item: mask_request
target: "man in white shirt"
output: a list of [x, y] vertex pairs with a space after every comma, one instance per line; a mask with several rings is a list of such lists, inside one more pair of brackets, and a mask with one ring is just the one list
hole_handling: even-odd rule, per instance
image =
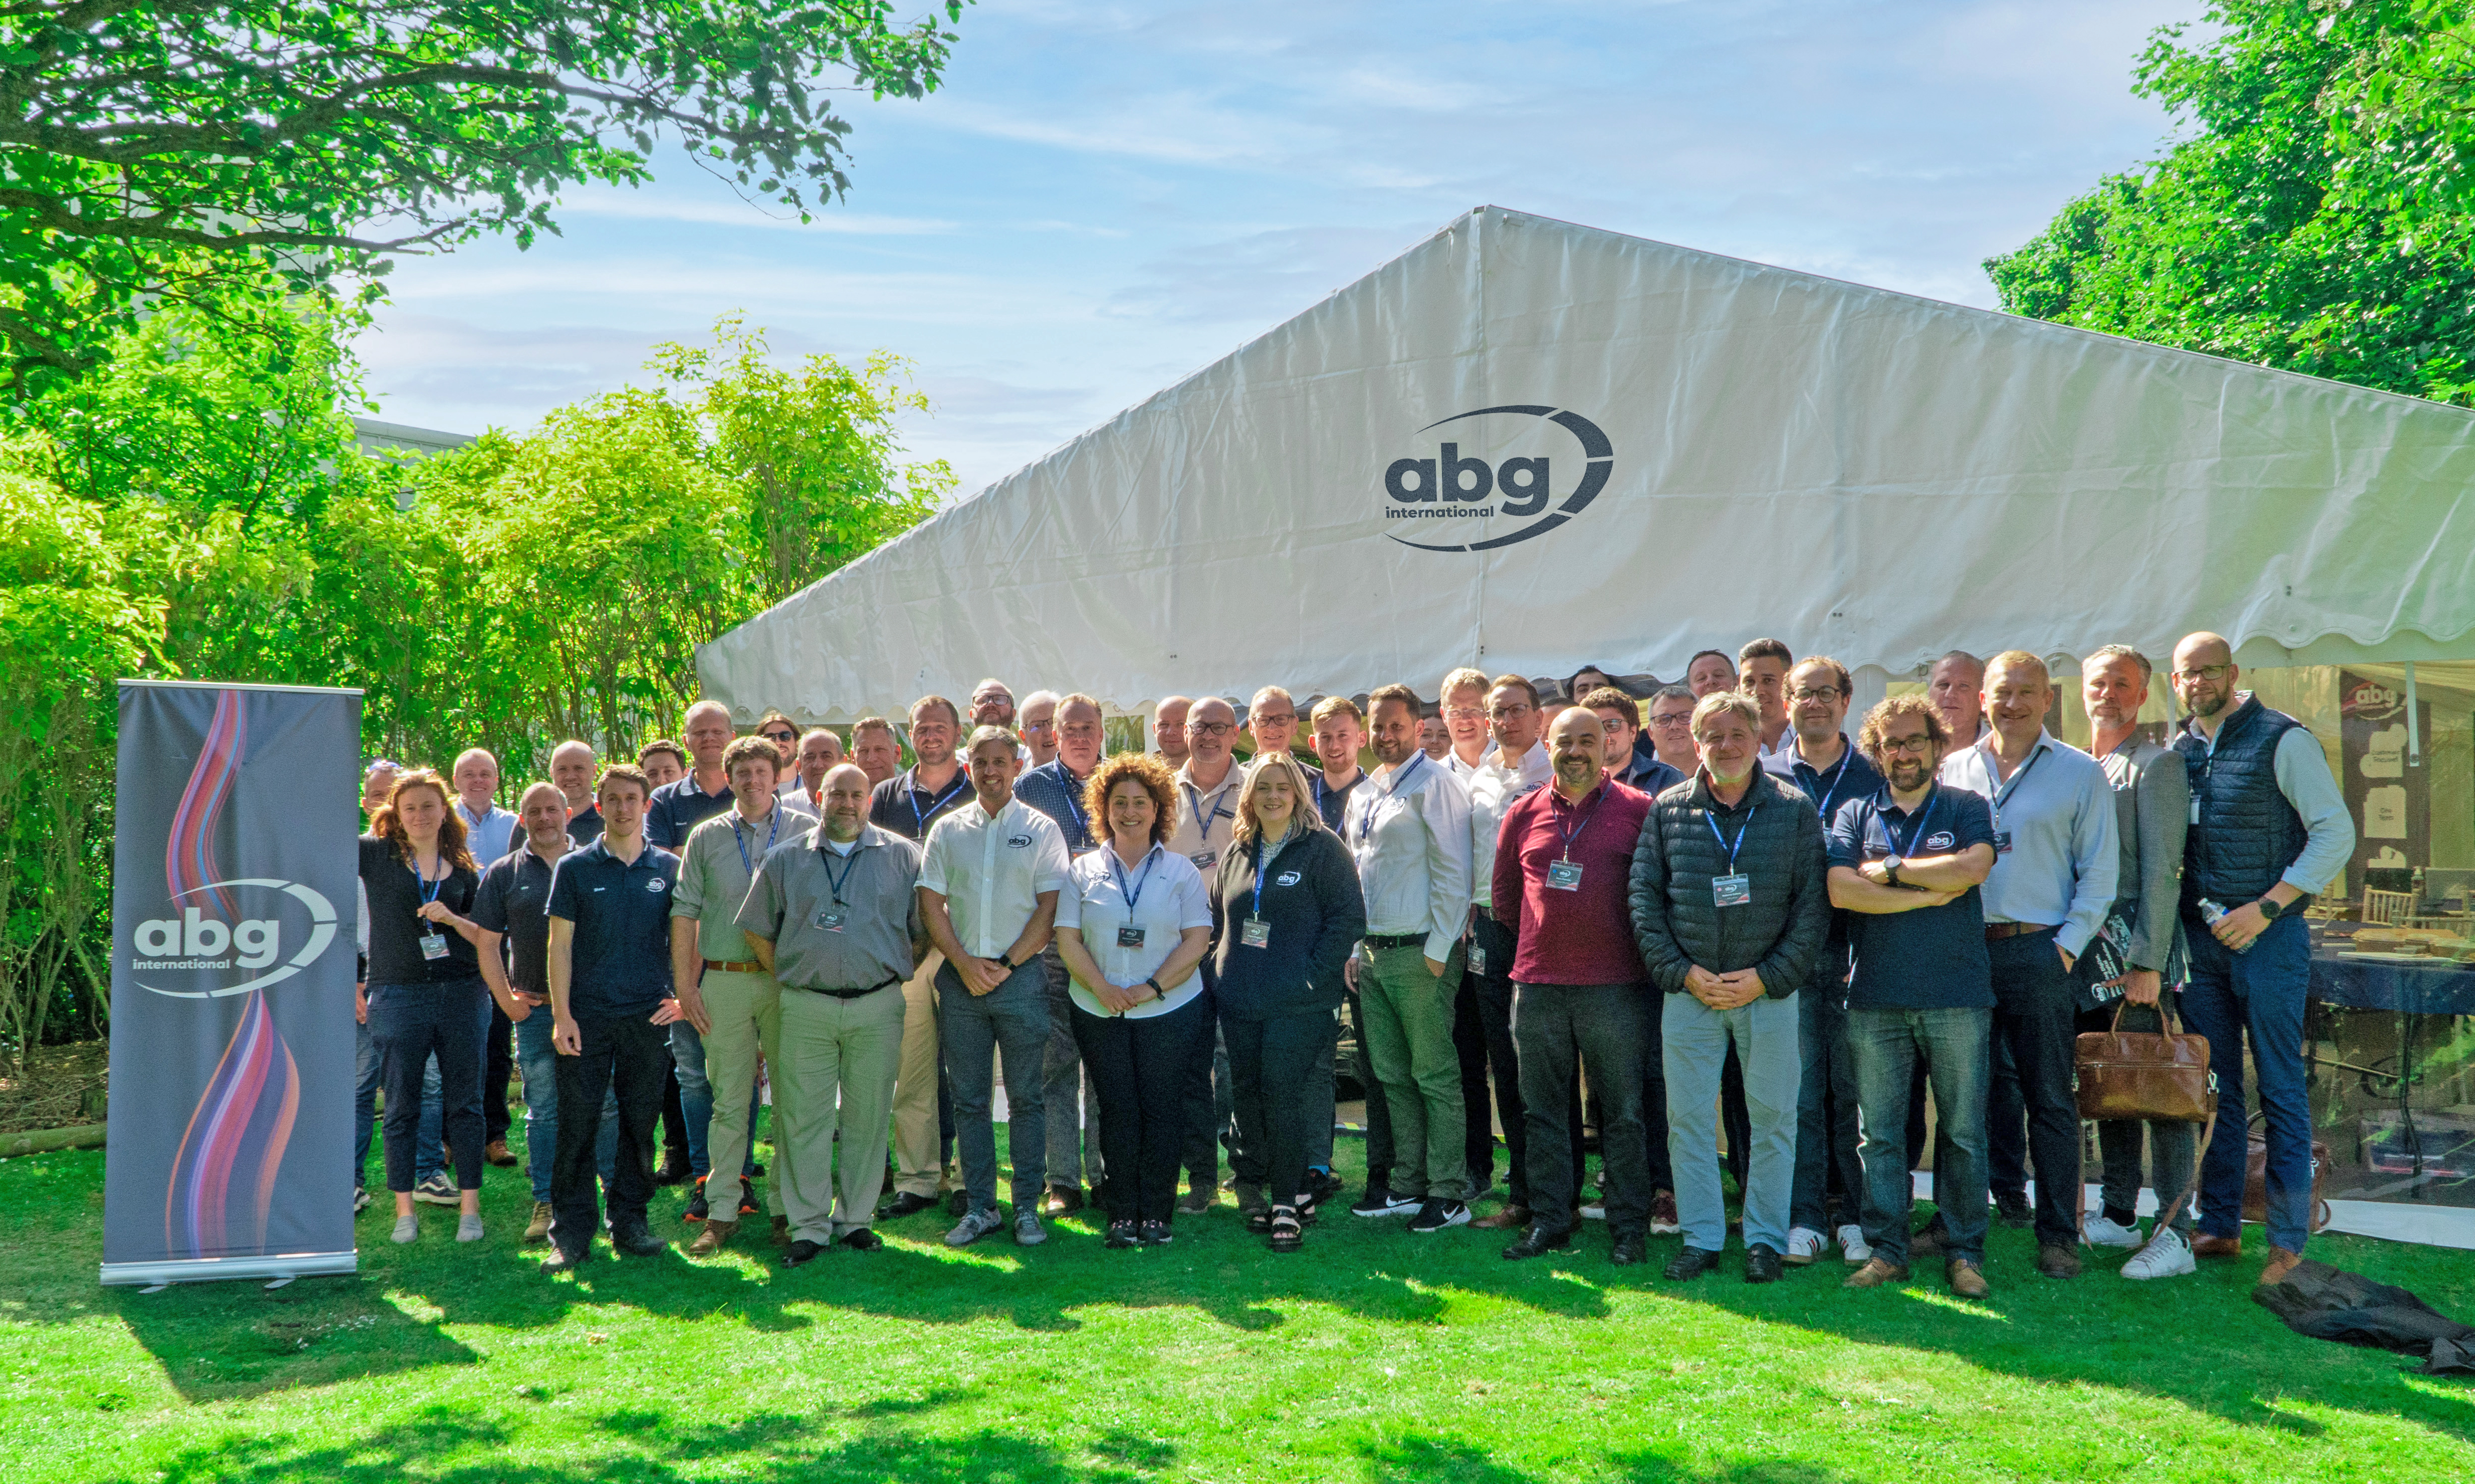
[[[1493, 746], [1465, 778], [1469, 795], [1473, 915], [1466, 971], [1456, 1005], [1455, 1038], [1460, 1064], [1466, 1121], [1465, 1156], [1473, 1189], [1492, 1187], [1494, 1128], [1503, 1127], [1508, 1160], [1507, 1204], [1474, 1225], [1492, 1229], [1524, 1229], [1530, 1221], [1526, 1123], [1510, 1021], [1513, 994], [1510, 975], [1517, 939], [1517, 904], [1510, 904], [1506, 919], [1495, 918], [1491, 899], [1496, 845], [1505, 813], [1517, 798], [1552, 781], [1555, 767], [1538, 733], [1538, 695], [1533, 683], [1515, 674], [1497, 676], [1484, 697]], [[1493, 1116], [1489, 1110], [1488, 1071], [1493, 1068]]]
[[[1187, 704], [1186, 763], [1176, 773], [1180, 810], [1167, 848], [1192, 862], [1208, 882], [1216, 870], [1219, 854], [1229, 845], [1245, 773], [1236, 766], [1232, 750], [1237, 729], [1236, 710], [1223, 698], [1207, 696]], [[1183, 1155], [1189, 1187], [1176, 1210], [1191, 1215], [1208, 1210], [1217, 1197], [1221, 1143], [1234, 1135], [1234, 1104], [1225, 1071], [1214, 1053], [1218, 1037], [1203, 1036], [1195, 1065], [1188, 1076]], [[1214, 978], [1207, 959], [1204, 973], [1207, 994]]]
[[945, 959], [937, 972], [940, 1039], [943, 1047], [966, 1194], [965, 1214], [945, 1239], [949, 1246], [964, 1247], [1003, 1226], [994, 1192], [996, 1165], [992, 1116], [992, 1056], [1002, 1056], [1008, 1097], [1015, 1241], [1028, 1247], [1045, 1240], [1038, 1209], [1044, 1179], [1043, 1061], [1051, 1022], [1040, 955], [1052, 937], [1058, 897], [1070, 866], [1062, 834], [1048, 817], [1014, 797], [1013, 787], [1020, 768], [1018, 739], [1001, 727], [980, 726], [971, 733], [967, 757], [975, 801], [940, 818], [929, 834], [918, 890], [929, 938]]
[[1381, 766], [1351, 798], [1342, 835], [1358, 864], [1367, 909], [1368, 932], [1346, 972], [1366, 1014], [1361, 1031], [1392, 1120], [1395, 1157], [1382, 1186], [1370, 1171], [1368, 1192], [1352, 1210], [1369, 1216], [1411, 1213], [1411, 1230], [1426, 1233], [1468, 1223], [1469, 1185], [1463, 1138], [1466, 1117], [1453, 1032], [1455, 1002], [1465, 961], [1462, 933], [1471, 901], [1469, 801], [1460, 782], [1417, 747], [1421, 704], [1409, 688], [1394, 683], [1372, 693], [1373, 747]]
[[1256, 758], [1289, 750], [1298, 731], [1299, 718], [1294, 700], [1285, 689], [1277, 686], [1265, 686], [1258, 691], [1250, 700], [1245, 728], [1253, 739]]
[[784, 803], [821, 818], [822, 778], [845, 760], [844, 748], [839, 737], [831, 729], [820, 726], [808, 730], [799, 740], [796, 754], [796, 768], [791, 784], [781, 792]]
[[1780, 640], [1757, 637], [1741, 647], [1737, 658], [1738, 688], [1756, 702], [1761, 716], [1760, 754], [1765, 757], [1795, 744], [1788, 715], [1785, 693], [1786, 675], [1795, 663], [1791, 651]]
[[1486, 701], [1490, 684], [1484, 674], [1472, 667], [1456, 668], [1443, 679], [1438, 709], [1450, 748], [1438, 757], [1430, 746], [1422, 749], [1445, 764], [1465, 784], [1490, 752], [1490, 735]]

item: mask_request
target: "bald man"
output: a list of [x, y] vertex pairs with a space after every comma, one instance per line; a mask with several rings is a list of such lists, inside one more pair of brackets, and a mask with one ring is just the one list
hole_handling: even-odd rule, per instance
[[675, 854], [684, 849], [688, 836], [697, 825], [730, 809], [735, 799], [723, 764], [723, 754], [733, 740], [734, 730], [727, 707], [707, 699], [688, 708], [684, 737], [692, 765], [687, 776], [653, 791], [644, 824], [646, 842]]
[[1937, 661], [1928, 673], [1926, 693], [1950, 733], [1949, 747], [1953, 753], [1974, 744], [1982, 734], [1982, 693], [1987, 665], [1968, 651], [1952, 650]]
[[572, 842], [581, 845], [600, 838], [603, 826], [594, 791], [599, 769], [595, 748], [583, 742], [572, 739], [554, 746], [550, 759], [551, 781], [560, 792], [568, 814], [566, 829]]
[[454, 762], [451, 780], [457, 795], [456, 810], [465, 829], [467, 845], [478, 867], [484, 867], [507, 853], [518, 837], [518, 815], [497, 805], [495, 797], [501, 779], [500, 765], [492, 752], [476, 746], [461, 753]]
[[1162, 699], [1155, 709], [1154, 733], [1159, 754], [1174, 769], [1184, 767], [1189, 756], [1187, 725], [1192, 702], [1190, 696], [1174, 695]]

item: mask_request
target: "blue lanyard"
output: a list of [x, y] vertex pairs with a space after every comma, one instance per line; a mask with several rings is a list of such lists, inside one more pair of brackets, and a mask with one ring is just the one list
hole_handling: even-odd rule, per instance
[[[732, 834], [742, 859], [744, 871], [752, 876], [755, 866], [751, 859], [747, 839], [741, 832], [742, 820], [734, 808], [731, 822]], [[782, 812], [778, 802], [769, 815], [769, 827], [764, 853], [770, 853], [775, 841]]]
[[845, 860], [844, 868], [838, 877], [834, 872], [833, 863], [837, 853], [820, 841], [819, 848], [834, 903], [837, 907], [845, 905], [844, 888], [855, 868], [860, 856], [860, 849], [857, 845]]
[[453, 868], [440, 851], [439, 862], [442, 867], [442, 875], [434, 881], [423, 876], [417, 856], [414, 860], [413, 867], [423, 905], [427, 905], [438, 898], [446, 881], [452, 877]]
[[[1291, 835], [1285, 835], [1281, 840], [1273, 842], [1273, 847], [1267, 856], [1263, 841], [1259, 836], [1252, 849], [1255, 879], [1253, 888], [1252, 916], [1261, 919], [1261, 904], [1264, 878], [1277, 856], [1291, 839]], [[1292, 835], [1298, 828], [1293, 822]]]
[[1413, 753], [1412, 759], [1400, 769], [1388, 787], [1385, 789], [1377, 804], [1371, 804], [1360, 819], [1357, 843], [1362, 847], [1370, 837], [1374, 824], [1374, 815], [1381, 802], [1396, 798], [1418, 769], [1430, 761], [1424, 751]]
[[[1222, 817], [1235, 817], [1233, 813], [1221, 807], [1228, 794], [1242, 782], [1243, 775], [1239, 774], [1223, 785], [1213, 796], [1213, 807], [1208, 815], [1204, 811], [1200, 793], [1192, 783], [1180, 783], [1189, 801], [1189, 813], [1196, 822], [1199, 841], [1209, 847], [1209, 835], [1213, 823]], [[1233, 764], [1232, 773], [1238, 772]]]
[[1155, 844], [1147, 854], [1130, 890], [1120, 863], [1114, 846], [1106, 847], [1112, 871], [1126, 905], [1128, 920], [1132, 921], [1141, 892], [1162, 847]]
[[[1835, 799], [1837, 788], [1845, 779], [1845, 775], [1852, 759], [1852, 748], [1848, 747], [1843, 742], [1842, 757], [1827, 775], [1831, 780], [1828, 790], [1824, 795], [1819, 812], [1822, 820], [1826, 828], [1831, 820], [1830, 805]], [[1816, 782], [1820, 781], [1826, 775], [1813, 769]]]
[[2041, 745], [2012, 777], [2006, 786], [1998, 787], [1992, 800], [1992, 810], [1995, 825], [1998, 829], [2002, 806], [2015, 794], [2028, 774], [2045, 754], [2045, 748]]
[[[1571, 844], [1585, 828], [1598, 807], [1605, 801], [1605, 791], [1604, 785], [1594, 791], [1595, 797], [1588, 810], [1581, 815], [1576, 822], [1568, 828], [1559, 823], [1557, 827], [1561, 836], [1561, 859], [1569, 861]], [[1558, 815], [1570, 813], [1569, 807], [1563, 806], [1560, 796], [1555, 797]], [[1733, 857], [1731, 852], [1730, 866], [1732, 871]], [[1740, 829], [1739, 838], [1741, 841], [1743, 833]]]
[[1897, 853], [1904, 859], [1908, 856], [1917, 840], [1923, 837], [1924, 831], [1939, 804], [1940, 796], [1938, 788], [1930, 788], [1924, 809], [1914, 817], [1905, 842], [1900, 841], [1896, 828], [1887, 819], [1883, 820], [1885, 832]]
[[912, 785], [905, 791], [915, 816], [915, 829], [924, 837], [929, 816], [937, 815], [956, 793], [968, 788], [968, 769], [958, 773], [957, 777], [938, 798], [933, 801], [923, 815], [918, 802], [918, 775], [915, 767], [911, 775]]
[[1750, 810], [1736, 834], [1736, 839], [1731, 844], [1721, 832], [1713, 814], [1705, 813], [1704, 819], [1715, 839], [1728, 853], [1728, 874], [1734, 874], [1738, 850], [1753, 817], [1758, 813], [1758, 805]]
[[1088, 847], [1093, 839], [1089, 825], [1089, 817], [1080, 803], [1074, 778], [1062, 762], [1058, 765], [1060, 777], [1065, 781], [1065, 802], [1073, 818], [1079, 840]]

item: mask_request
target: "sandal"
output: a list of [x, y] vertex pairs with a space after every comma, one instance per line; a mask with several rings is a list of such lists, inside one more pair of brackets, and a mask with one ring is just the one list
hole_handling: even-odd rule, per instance
[[1271, 1231], [1274, 1208], [1266, 1206], [1257, 1208], [1247, 1212], [1243, 1219], [1247, 1230], [1260, 1235]]
[[1299, 1251], [1303, 1244], [1303, 1229], [1296, 1209], [1289, 1206], [1275, 1206], [1270, 1213], [1267, 1228], [1270, 1237], [1269, 1247], [1273, 1252], [1291, 1253]]

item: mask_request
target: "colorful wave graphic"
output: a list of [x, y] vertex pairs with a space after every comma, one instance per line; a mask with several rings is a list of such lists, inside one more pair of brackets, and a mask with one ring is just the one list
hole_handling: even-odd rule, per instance
[[[242, 693], [228, 689], [217, 692], [215, 706], [197, 759], [174, 816], [166, 846], [165, 868], [168, 895], [176, 900], [198, 888], [219, 881], [221, 874], [215, 852], [215, 832], [224, 805], [232, 793], [243, 755], [245, 735]], [[237, 915], [231, 900], [219, 888], [209, 899], [227, 916]]]

